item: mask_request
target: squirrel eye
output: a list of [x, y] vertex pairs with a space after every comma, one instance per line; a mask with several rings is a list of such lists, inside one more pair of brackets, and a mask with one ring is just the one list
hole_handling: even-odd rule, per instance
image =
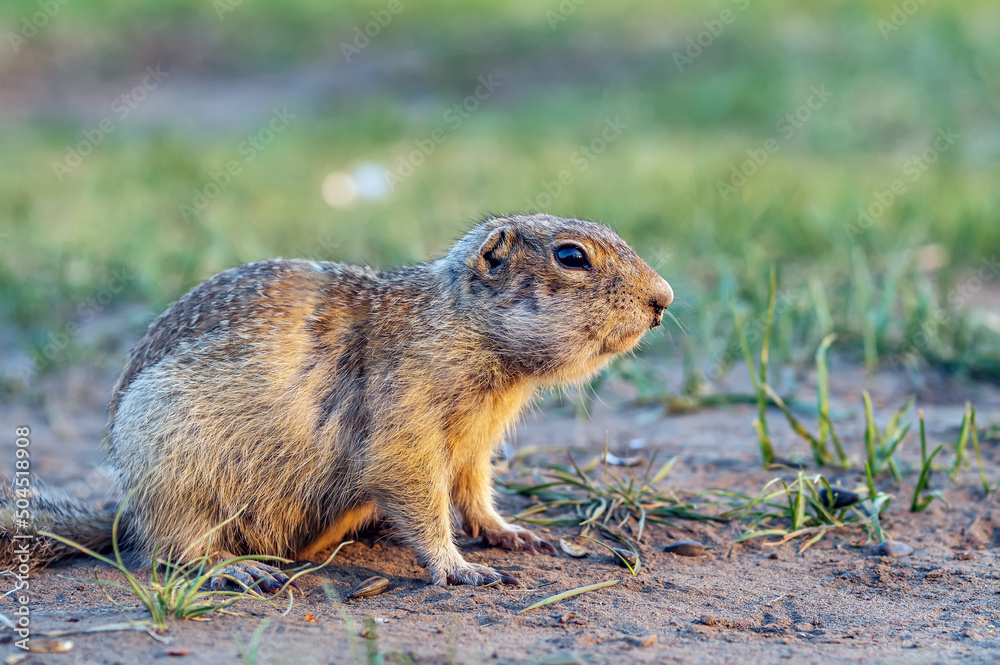
[[573, 245], [563, 245], [555, 249], [555, 257], [562, 266], [571, 269], [589, 270], [591, 266], [588, 258], [582, 249]]

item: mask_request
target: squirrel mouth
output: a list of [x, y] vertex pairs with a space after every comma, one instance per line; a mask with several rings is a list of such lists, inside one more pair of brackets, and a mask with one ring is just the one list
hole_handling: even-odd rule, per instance
[[646, 328], [636, 332], [623, 334], [608, 338], [602, 341], [597, 356], [614, 355], [624, 353], [632, 349], [646, 331]]

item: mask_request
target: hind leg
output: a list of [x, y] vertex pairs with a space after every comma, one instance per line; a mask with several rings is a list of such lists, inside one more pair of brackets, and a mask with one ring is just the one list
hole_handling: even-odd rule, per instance
[[349, 509], [337, 517], [332, 525], [316, 539], [297, 552], [296, 558], [300, 560], [314, 560], [320, 553], [341, 542], [348, 536], [358, 531], [375, 520], [376, 515], [375, 504], [369, 503]]

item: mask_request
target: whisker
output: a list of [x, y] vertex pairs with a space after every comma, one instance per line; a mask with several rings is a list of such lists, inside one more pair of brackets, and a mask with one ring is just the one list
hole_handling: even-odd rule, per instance
[[673, 313], [669, 310], [665, 310], [666, 314], [677, 324], [682, 333], [688, 336], [689, 332], [685, 327]]

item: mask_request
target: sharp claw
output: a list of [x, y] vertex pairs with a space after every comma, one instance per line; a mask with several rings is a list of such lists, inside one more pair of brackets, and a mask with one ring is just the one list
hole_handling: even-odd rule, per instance
[[540, 545], [543, 550], [548, 553], [554, 555], [558, 554], [556, 549], [551, 544], [544, 540], [540, 540]]
[[511, 585], [516, 586], [522, 586], [519, 580], [518, 580], [511, 575], [505, 571], [497, 570], [496, 572], [500, 575], [500, 579], [503, 584]]

